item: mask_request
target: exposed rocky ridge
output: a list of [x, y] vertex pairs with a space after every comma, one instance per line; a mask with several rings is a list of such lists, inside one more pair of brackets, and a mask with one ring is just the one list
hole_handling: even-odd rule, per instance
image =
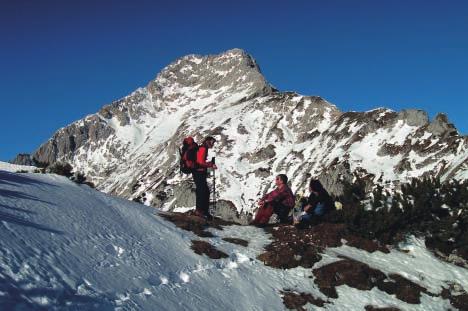
[[318, 96], [304, 96], [290, 92], [278, 92], [266, 81], [254, 59], [242, 50], [234, 49], [218, 55], [207, 56], [191, 55], [183, 57], [163, 69], [153, 81], [126, 97], [103, 107], [100, 111], [59, 130], [32, 155], [38, 162], [68, 161], [78, 170], [83, 172], [100, 190], [132, 199], [137, 198], [145, 203], [166, 209], [193, 206], [190, 178], [178, 173], [178, 148], [184, 136], [193, 135], [198, 141], [207, 134], [216, 135], [218, 142], [214, 151], [220, 168], [217, 177], [218, 198], [223, 200], [221, 205], [225, 218], [237, 219], [239, 212], [250, 212], [257, 198], [272, 187], [272, 176], [278, 173], [285, 173], [291, 178], [293, 190], [304, 190], [308, 179], [312, 176], [321, 178], [331, 193], [341, 194], [343, 181], [352, 180], [355, 175], [366, 176], [370, 183], [402, 182], [412, 177], [432, 175], [447, 179], [453, 178], [464, 179], [468, 177], [468, 137], [459, 135], [446, 116], [441, 114], [431, 121], [423, 110], [410, 110], [396, 112], [382, 108], [364, 112], [341, 112], [338, 108]]

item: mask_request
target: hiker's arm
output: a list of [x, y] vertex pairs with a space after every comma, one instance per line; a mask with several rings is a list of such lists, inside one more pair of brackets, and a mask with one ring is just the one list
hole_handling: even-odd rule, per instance
[[270, 203], [276, 201], [280, 201], [282, 198], [283, 197], [280, 190], [279, 189], [275, 189], [263, 197], [262, 200], [263, 201], [266, 203]]

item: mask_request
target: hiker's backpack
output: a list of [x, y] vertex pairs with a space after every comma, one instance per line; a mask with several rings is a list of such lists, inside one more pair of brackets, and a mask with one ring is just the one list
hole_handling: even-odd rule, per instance
[[180, 171], [185, 174], [191, 174], [196, 167], [196, 159], [199, 146], [192, 137], [186, 137], [183, 141], [183, 145], [179, 151], [180, 155]]

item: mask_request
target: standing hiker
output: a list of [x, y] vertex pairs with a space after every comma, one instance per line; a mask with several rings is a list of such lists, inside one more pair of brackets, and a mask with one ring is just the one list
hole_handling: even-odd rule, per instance
[[319, 221], [326, 213], [333, 209], [334, 204], [333, 200], [323, 186], [320, 181], [316, 179], [312, 179], [309, 184], [310, 195], [306, 202], [304, 202], [303, 210], [302, 215], [294, 219], [294, 224], [299, 227], [305, 227]]
[[259, 209], [254, 219], [250, 224], [257, 225], [263, 225], [267, 224], [272, 214], [276, 213], [280, 219], [280, 223], [288, 223], [288, 215], [291, 209], [294, 207], [295, 201], [294, 195], [291, 190], [287, 184], [288, 180], [287, 175], [281, 174], [276, 176], [275, 180], [276, 188], [271, 192], [267, 194], [259, 200]]
[[211, 136], [207, 136], [199, 147], [196, 156], [196, 164], [194, 169], [192, 173], [193, 179], [196, 186], [196, 206], [195, 215], [211, 220], [214, 217], [209, 213], [210, 191], [207, 182], [208, 172], [208, 168], [218, 169], [214, 163], [206, 161], [208, 154], [208, 149], [212, 148], [215, 142], [216, 142], [215, 138]]

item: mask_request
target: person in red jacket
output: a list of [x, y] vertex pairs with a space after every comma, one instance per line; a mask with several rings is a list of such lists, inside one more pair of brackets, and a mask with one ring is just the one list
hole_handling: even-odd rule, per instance
[[267, 224], [272, 214], [276, 213], [280, 219], [280, 223], [288, 223], [288, 217], [289, 213], [295, 204], [295, 197], [291, 190], [287, 184], [288, 180], [287, 176], [283, 174], [279, 174], [275, 179], [276, 188], [271, 192], [267, 194], [259, 200], [259, 209], [254, 219], [250, 224], [257, 225], [263, 225]]
[[217, 169], [217, 166], [211, 162], [207, 162], [208, 149], [212, 148], [216, 141], [214, 137], [209, 136], [204, 139], [197, 152], [196, 161], [196, 167], [192, 173], [193, 179], [196, 186], [196, 206], [195, 215], [211, 220], [212, 216], [209, 212], [210, 191], [207, 182], [208, 172], [208, 168]]

